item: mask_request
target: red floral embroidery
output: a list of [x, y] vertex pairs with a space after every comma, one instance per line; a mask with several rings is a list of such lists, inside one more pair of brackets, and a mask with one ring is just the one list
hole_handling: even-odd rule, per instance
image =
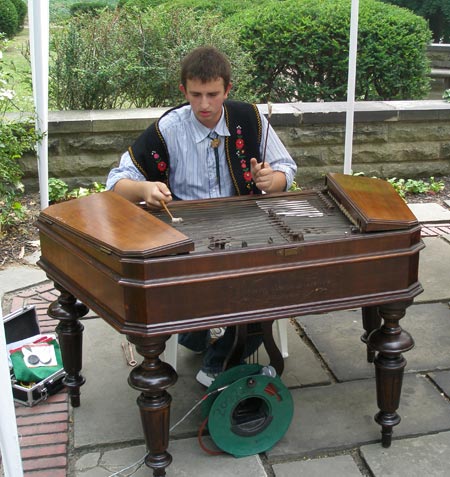
[[244, 145], [244, 140], [242, 138], [238, 138], [236, 141], [236, 148], [239, 149], [243, 149]]
[[167, 162], [161, 159], [160, 155], [155, 151], [152, 151], [151, 156], [152, 154], [152, 158], [156, 161], [157, 169], [161, 172], [162, 172], [166, 171], [167, 167]]
[[239, 159], [240, 159], [241, 167], [243, 171], [243, 178], [247, 183], [246, 188], [250, 190], [252, 189], [252, 176], [251, 171], [246, 158], [244, 146], [245, 146], [245, 142], [242, 136], [242, 128], [239, 126], [237, 126], [236, 129], [237, 138], [235, 142], [236, 148], [236, 153]]

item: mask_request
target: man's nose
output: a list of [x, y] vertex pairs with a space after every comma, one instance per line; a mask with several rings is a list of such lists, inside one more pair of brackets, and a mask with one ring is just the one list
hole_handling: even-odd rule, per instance
[[209, 101], [207, 96], [206, 95], [201, 97], [201, 108], [207, 108], [209, 105]]

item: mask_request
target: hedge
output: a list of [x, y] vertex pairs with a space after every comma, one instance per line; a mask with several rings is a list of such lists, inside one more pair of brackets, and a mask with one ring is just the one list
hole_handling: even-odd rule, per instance
[[12, 38], [16, 34], [18, 30], [18, 16], [16, 8], [11, 0], [0, 0], [0, 33], [4, 33], [8, 38]]
[[[230, 23], [240, 25], [239, 36], [244, 49], [251, 53], [257, 67], [252, 84], [258, 96], [265, 101], [283, 102], [288, 101], [341, 101], [346, 100], [351, 0], [287, 0], [266, 2], [256, 10], [249, 9], [229, 18]], [[429, 66], [426, 54], [426, 48], [431, 39], [431, 33], [424, 19], [406, 10], [374, 0], [363, 0], [360, 4], [356, 90], [357, 98], [363, 100], [386, 100], [417, 99], [425, 97], [429, 89]]]

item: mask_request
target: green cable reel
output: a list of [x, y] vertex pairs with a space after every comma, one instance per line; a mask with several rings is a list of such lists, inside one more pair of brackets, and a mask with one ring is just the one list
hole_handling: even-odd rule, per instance
[[208, 418], [208, 429], [211, 437], [218, 448], [236, 457], [252, 455], [265, 451], [273, 447], [284, 435], [288, 429], [293, 417], [293, 402], [291, 394], [279, 377], [265, 374], [266, 368], [258, 364], [236, 366], [219, 375], [214, 382], [208, 389], [208, 393], [225, 388], [220, 391], [209, 396], [202, 405], [202, 414], [204, 419]]

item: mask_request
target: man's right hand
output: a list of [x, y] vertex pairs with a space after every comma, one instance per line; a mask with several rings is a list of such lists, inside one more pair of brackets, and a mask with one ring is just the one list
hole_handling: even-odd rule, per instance
[[160, 202], [163, 201], [167, 203], [173, 199], [169, 188], [163, 182], [136, 181], [129, 179], [120, 179], [115, 185], [113, 191], [133, 202], [145, 202], [147, 206], [161, 208]]

